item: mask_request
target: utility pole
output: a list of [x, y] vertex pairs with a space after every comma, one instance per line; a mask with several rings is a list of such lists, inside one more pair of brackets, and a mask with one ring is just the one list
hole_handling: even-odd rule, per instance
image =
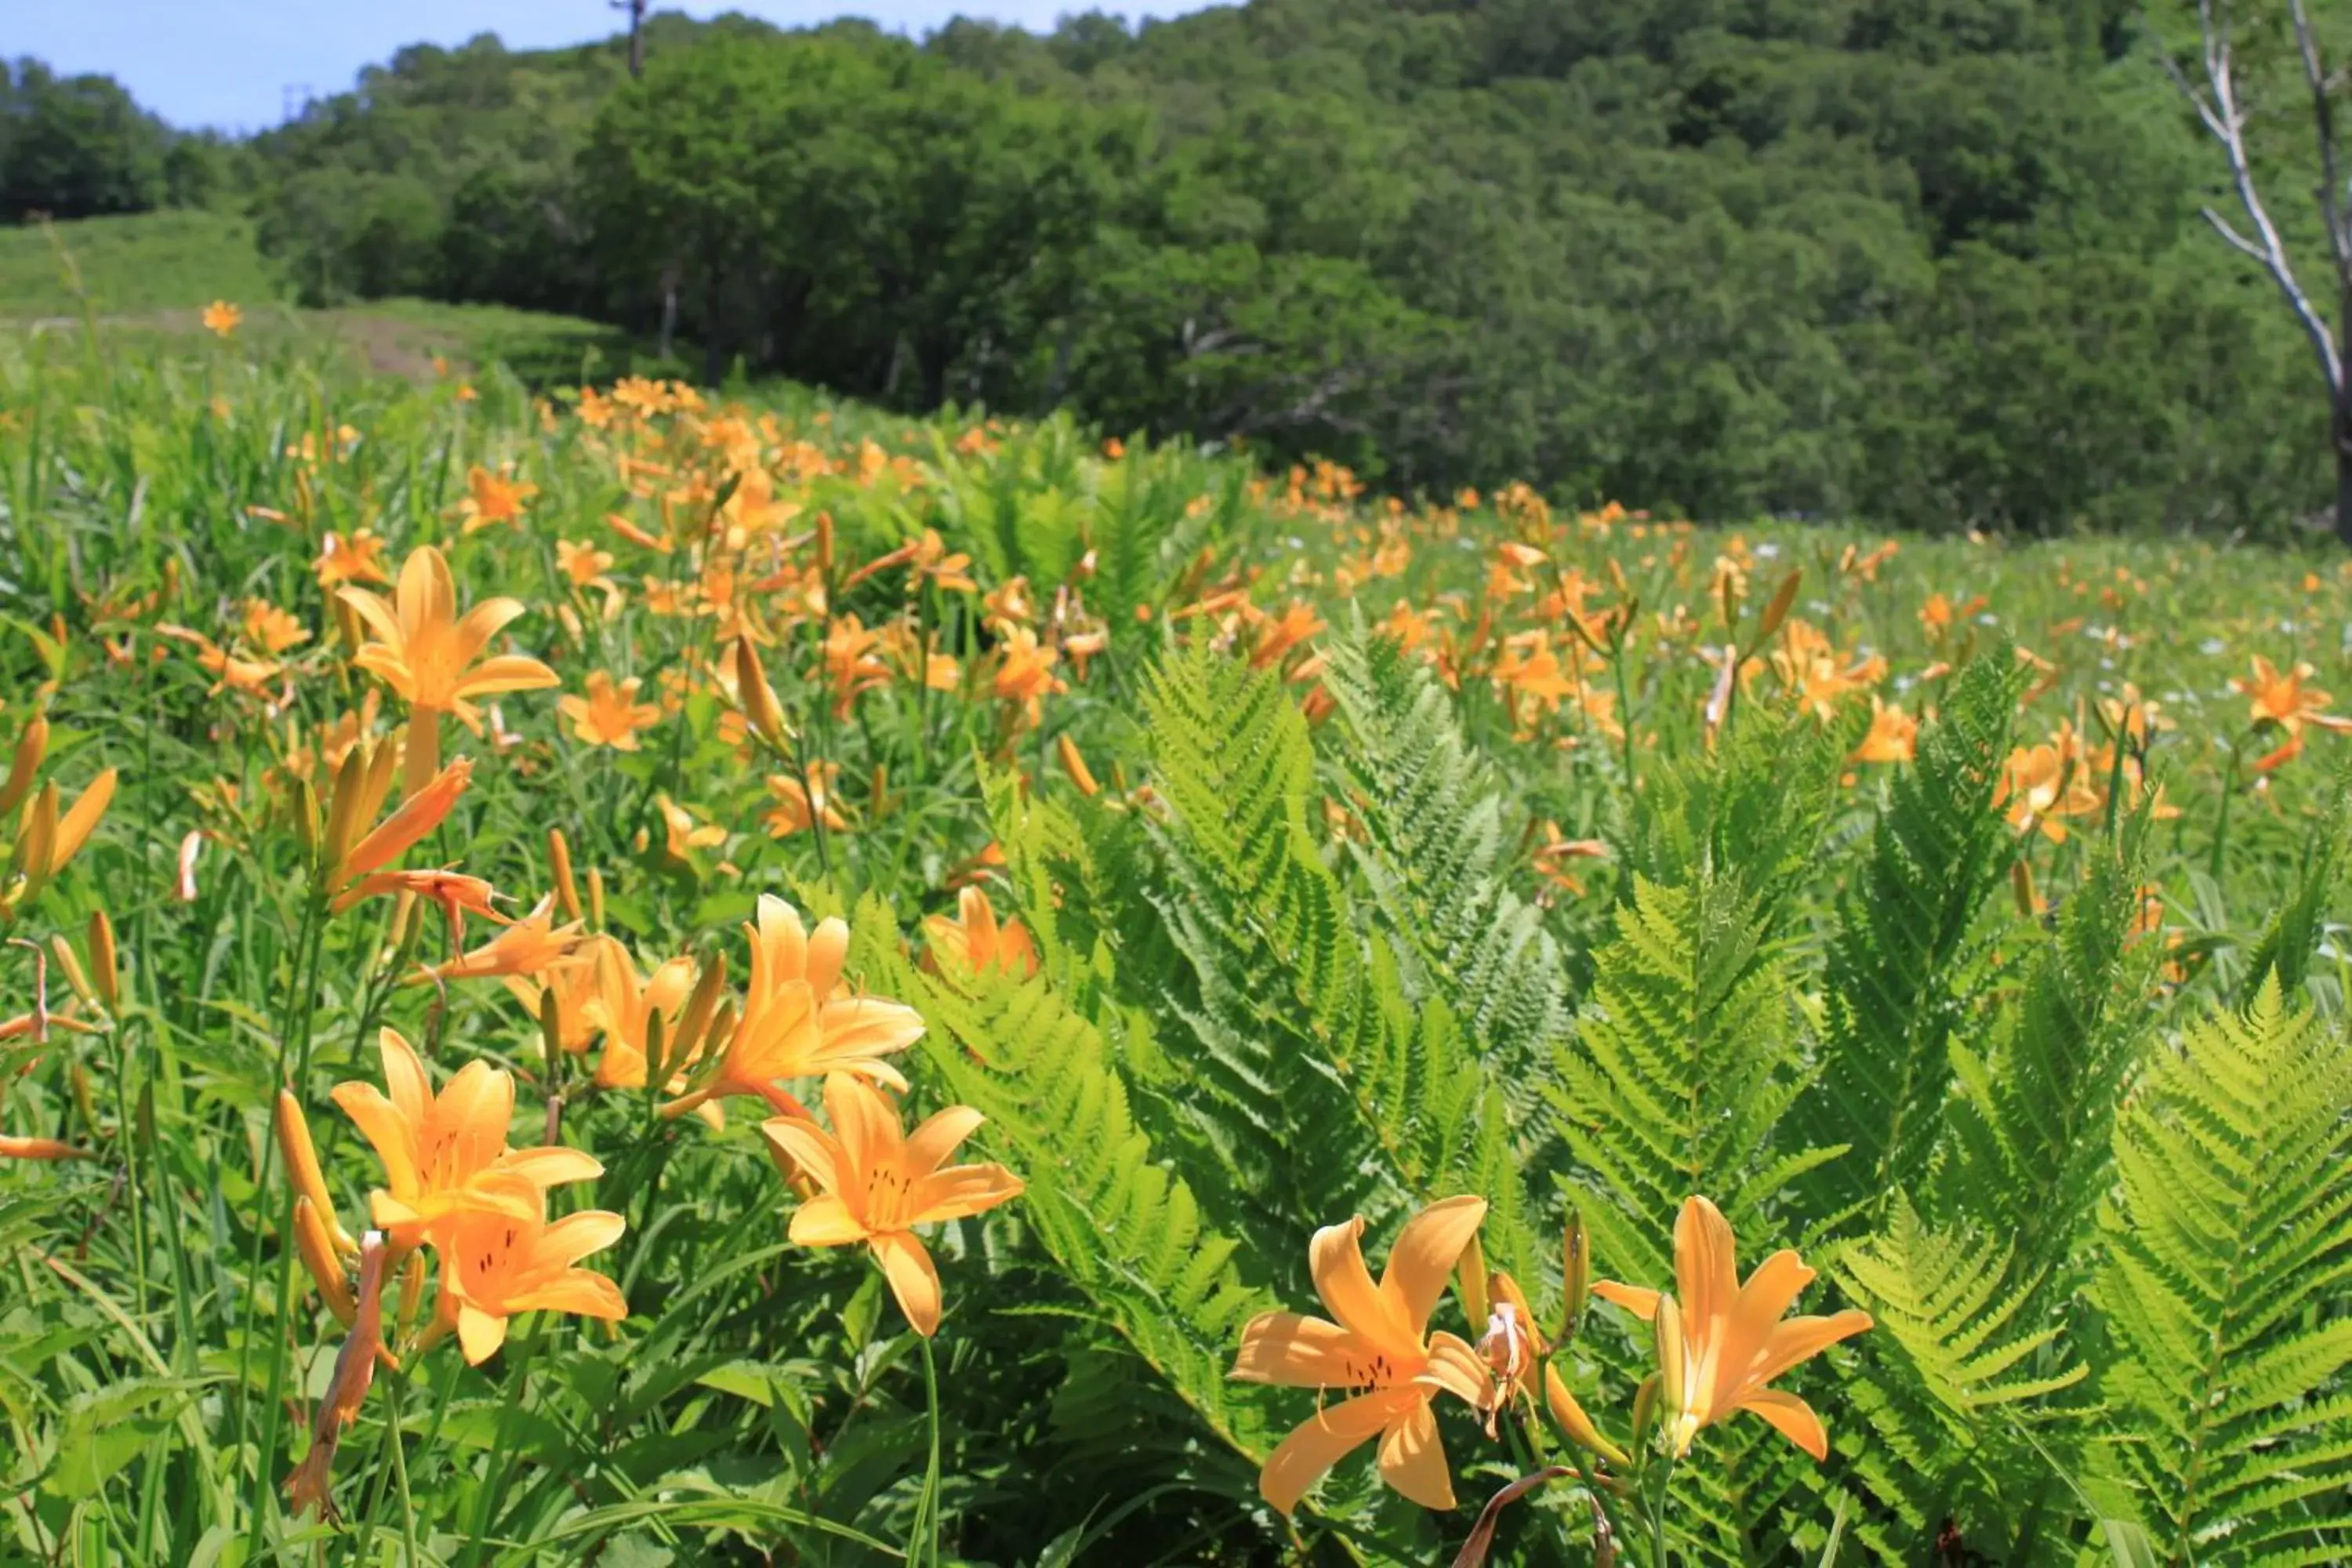
[[626, 11], [629, 17], [629, 42], [628, 59], [629, 72], [633, 79], [641, 78], [643, 69], [643, 24], [648, 0], [609, 0], [613, 9]]

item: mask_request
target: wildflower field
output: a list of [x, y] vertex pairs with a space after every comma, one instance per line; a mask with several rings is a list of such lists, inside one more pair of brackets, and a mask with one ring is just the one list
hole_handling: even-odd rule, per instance
[[226, 304], [201, 342], [117, 353], [100, 332], [0, 342], [0, 1408], [10, 1437], [0, 1559], [59, 1563], [2336, 1563], [2352, 1556], [2352, 1049], [2345, 1027], [2352, 578], [2336, 558], [2164, 542], [1891, 541], [1824, 527], [1717, 531], [1509, 491], [1409, 506], [1368, 497], [1349, 474], [1101, 438], [1068, 422], [906, 421], [783, 387], [735, 399], [638, 378], [539, 396], [495, 368], [394, 380], [250, 331]]

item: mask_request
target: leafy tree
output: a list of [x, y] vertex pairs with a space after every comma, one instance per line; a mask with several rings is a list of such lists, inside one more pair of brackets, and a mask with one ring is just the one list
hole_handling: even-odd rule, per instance
[[159, 121], [140, 110], [129, 92], [110, 78], [99, 75], [59, 77], [37, 60], [21, 59], [12, 68], [0, 68], [0, 217], [15, 223], [36, 212], [61, 219], [145, 211], [160, 204], [166, 193], [165, 158], [170, 134]]

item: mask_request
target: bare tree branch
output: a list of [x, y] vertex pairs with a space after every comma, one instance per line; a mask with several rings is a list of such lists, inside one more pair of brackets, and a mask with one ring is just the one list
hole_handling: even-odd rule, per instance
[[[2214, 0], [2197, 0], [2205, 86], [2200, 92], [2158, 42], [2158, 50], [2167, 70], [2225, 153], [2235, 193], [2256, 237], [2251, 239], [2234, 230], [2209, 208], [2204, 216], [2224, 239], [2265, 268], [2313, 345], [2335, 406], [2342, 406], [2345, 396], [2344, 366], [2332, 329], [2302, 287], [2277, 228], [2271, 218], [2252, 172], [2244, 138], [2247, 115], [2238, 100], [2226, 0], [2217, 19]], [[2347, 265], [2336, 226], [2331, 221], [2331, 241], [2340, 272]], [[2293, 0], [2299, 37], [2309, 36], [2301, 0]], [[2306, 53], [2306, 69], [2316, 70], [2315, 46]]]
[[2352, 290], [2352, 231], [2347, 228], [2342, 205], [2330, 83], [2304, 0], [2291, 0], [2291, 19], [2312, 98], [2315, 132], [2321, 163], [2319, 201], [2338, 279], [2339, 290]]

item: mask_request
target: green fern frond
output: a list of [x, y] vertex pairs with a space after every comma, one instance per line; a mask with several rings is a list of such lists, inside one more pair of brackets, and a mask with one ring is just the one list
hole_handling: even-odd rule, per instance
[[957, 977], [957, 984], [919, 973], [891, 943], [887, 910], [873, 903], [859, 911], [857, 961], [874, 983], [915, 1005], [930, 1026], [922, 1041], [927, 1065], [952, 1095], [987, 1116], [981, 1142], [1026, 1180], [1023, 1215], [1060, 1272], [1205, 1424], [1239, 1452], [1258, 1458], [1270, 1447], [1269, 1420], [1254, 1386], [1229, 1383], [1226, 1374], [1243, 1324], [1275, 1302], [1241, 1277], [1238, 1243], [1210, 1226], [1191, 1186], [1160, 1160], [1131, 1111], [1128, 1090], [1095, 1024], [1066, 1006], [1044, 975], [1022, 981], [997, 973]]
[[[1315, 767], [1306, 721], [1278, 680], [1201, 647], [1161, 664], [1146, 688], [1156, 786], [1168, 812], [1154, 830], [1165, 870], [1150, 896], [1185, 963], [1185, 984], [1168, 984], [1162, 1005], [1189, 1027], [1202, 1049], [1191, 1058], [1202, 1092], [1218, 1104], [1215, 1124], [1254, 1157], [1255, 1190], [1266, 1194], [1270, 1217], [1360, 1214], [1381, 1228], [1405, 1205], [1467, 1190], [1477, 1176], [1486, 1079], [1434, 998], [1416, 1008], [1406, 996], [1387, 943], [1367, 939], [1309, 827]], [[1503, 1257], [1520, 1249], [1505, 1236]]]
[[1913, 1195], [1938, 1221], [1968, 1215], [2014, 1238], [2029, 1269], [2049, 1272], [2074, 1249], [2106, 1185], [2112, 1121], [2148, 1019], [2140, 1003], [2155, 944], [2129, 942], [2144, 871], [2145, 813], [2125, 821], [2116, 840], [2092, 849], [2085, 878], [2064, 900], [2053, 931], [2037, 938], [2027, 952], [2021, 986], [2001, 1013], [1981, 1052], [1954, 1038], [1949, 1048], [1959, 1097], [1948, 1111], [1947, 1163]]
[[2137, 1439], [2121, 1449], [2144, 1521], [2168, 1563], [2340, 1563], [2352, 1558], [2352, 1396], [2342, 1382], [2352, 1363], [2352, 1320], [2339, 1315], [2352, 1256], [2352, 1052], [2341, 1032], [2286, 1008], [2273, 978], [2242, 1017], [2221, 1013], [2189, 1030], [2179, 1052], [2158, 1065], [2115, 1130], [2117, 1194], [2101, 1214], [2108, 1255], [2095, 1289], [2117, 1352], [2104, 1392], [2134, 1419]]
[[1931, 1228], [1904, 1195], [1895, 1195], [1881, 1233], [1843, 1253], [1834, 1268], [1839, 1282], [1876, 1319], [1874, 1331], [1856, 1344], [1857, 1366], [1845, 1386], [1867, 1432], [1845, 1447], [1853, 1476], [1897, 1522], [1877, 1521], [1903, 1561], [1923, 1559], [1947, 1519], [1971, 1542], [2003, 1540], [2032, 1511], [2021, 1496], [2047, 1474], [2026, 1429], [2082, 1417], [2084, 1407], [2053, 1397], [2082, 1384], [2090, 1369], [2064, 1353], [2057, 1326], [2034, 1326], [2040, 1279], [2021, 1267], [2013, 1241], [1973, 1230]]
[[2291, 995], [2304, 987], [2331, 900], [2339, 892], [2346, 863], [2352, 858], [2352, 768], [2338, 773], [2328, 805], [2307, 836], [2292, 892], [2273, 913], [2247, 955], [2245, 974], [2240, 991], [2242, 1003], [2250, 1003], [2269, 977], [2275, 973], [2283, 992]]
[[2180, 1051], [2159, 1064], [2114, 1131], [2117, 1196], [2103, 1213], [2108, 1256], [2095, 1291], [2118, 1352], [2105, 1390], [2137, 1422], [2121, 1458], [2137, 1489], [2141, 1514], [2166, 1561], [2312, 1564], [2352, 1557], [2352, 1400], [2342, 1383], [2352, 1358], [2352, 1320], [2335, 1316], [2352, 1270], [2352, 1187], [2344, 1177], [2352, 1146], [2352, 1052], [2340, 1033], [2285, 1007], [2272, 979], [2242, 1016], [2223, 1013], [2190, 1029]]
[[1113, 627], [1132, 625], [1137, 608], [1159, 605], [1195, 554], [1213, 541], [1237, 538], [1248, 500], [1249, 468], [1235, 465], [1216, 470], [1223, 480], [1212, 496], [1201, 491], [1206, 476], [1199, 458], [1185, 448], [1163, 447], [1146, 451], [1138, 443], [1118, 464], [1102, 468], [1087, 539], [1095, 557], [1095, 572], [1087, 582], [1088, 603]]
[[1782, 707], [1743, 707], [1737, 723], [1719, 737], [1715, 752], [1648, 774], [1633, 803], [1622, 856], [1629, 879], [1636, 875], [1664, 885], [1692, 884], [1703, 875], [1737, 876], [1759, 897], [1759, 908], [1770, 918], [1819, 864], [1840, 796], [1839, 784], [1858, 738], [1863, 716], [1852, 711], [1830, 726]]
[[1599, 1199], [1583, 1207], [1601, 1264], [1630, 1280], [1664, 1279], [1671, 1272], [1670, 1240], [1675, 1212], [1694, 1194], [1714, 1194], [1737, 1230], [1803, 1169], [1843, 1152], [1835, 1149], [1770, 1154], [1771, 1135], [1797, 1091], [1794, 1032], [1786, 968], [1766, 947], [1757, 899], [1732, 882], [1710, 879], [1694, 888], [1664, 888], [1636, 878], [1632, 901], [1617, 912], [1618, 937], [1597, 953], [1595, 987], [1573, 1044], [1558, 1052], [1555, 1079], [1545, 1093], [1561, 1121], [1580, 1184]]
[[1368, 838], [1348, 844], [1390, 931], [1412, 960], [1411, 982], [1443, 997], [1483, 1059], [1497, 1067], [1505, 1085], [1529, 1085], [1520, 1112], [1533, 1110], [1533, 1068], [1568, 1035], [1572, 1016], [1563, 952], [1536, 910], [1510, 889], [1502, 801], [1487, 765], [1464, 738], [1448, 695], [1427, 666], [1391, 639], [1366, 636], [1360, 618], [1350, 634], [1326, 641], [1323, 685], [1336, 701], [1339, 724], [1331, 727], [1351, 809]]
[[1877, 816], [1867, 853], [1842, 891], [1824, 973], [1826, 995], [1819, 1073], [1798, 1118], [1815, 1139], [1851, 1143], [1852, 1153], [1818, 1172], [1815, 1192], [1822, 1208], [1884, 1215], [1890, 1202], [1921, 1178], [1939, 1132], [1951, 1079], [1948, 1043], [1964, 1022], [1968, 999], [1961, 980], [1971, 923], [2005, 871], [2012, 835], [1993, 805], [2023, 678], [2004, 647], [1973, 660], [1953, 679], [1936, 718], [1918, 733], [1916, 764], [1895, 776]]

